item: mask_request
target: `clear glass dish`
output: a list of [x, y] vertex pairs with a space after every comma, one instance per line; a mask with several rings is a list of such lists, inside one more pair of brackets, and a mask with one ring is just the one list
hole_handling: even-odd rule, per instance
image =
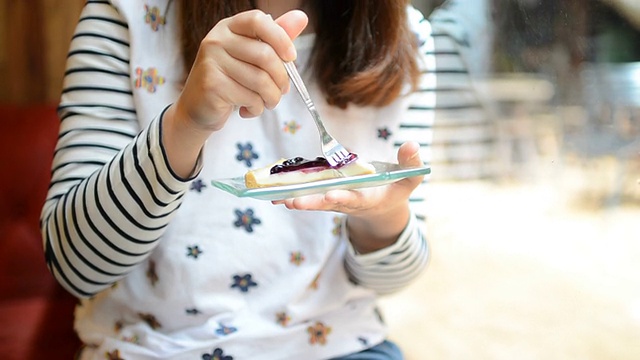
[[246, 188], [243, 176], [234, 178], [211, 180], [213, 186], [239, 197], [249, 197], [262, 200], [279, 200], [313, 194], [322, 193], [335, 189], [354, 189], [379, 186], [394, 182], [405, 178], [429, 174], [431, 169], [428, 167], [422, 167], [402, 168], [398, 164], [375, 161], [371, 163], [375, 169], [375, 173], [371, 174], [340, 178], [297, 184], [260, 188]]

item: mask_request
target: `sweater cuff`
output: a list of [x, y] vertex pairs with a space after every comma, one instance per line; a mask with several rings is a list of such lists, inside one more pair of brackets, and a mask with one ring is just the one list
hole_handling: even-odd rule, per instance
[[347, 256], [351, 258], [353, 262], [363, 266], [372, 265], [379, 263], [405, 247], [405, 244], [411, 236], [417, 224], [414, 213], [411, 212], [408, 222], [396, 241], [392, 244], [381, 249], [365, 254], [361, 254], [356, 251], [349, 239], [349, 235], [346, 224], [347, 215], [342, 219], [342, 236], [348, 245], [347, 252]]

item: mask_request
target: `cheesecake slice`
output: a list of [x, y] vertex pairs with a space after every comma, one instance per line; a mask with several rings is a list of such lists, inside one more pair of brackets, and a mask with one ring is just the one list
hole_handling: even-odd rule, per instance
[[259, 188], [312, 182], [322, 180], [376, 173], [373, 165], [364, 161], [358, 159], [356, 154], [350, 154], [350, 157], [340, 164], [334, 167], [330, 166], [325, 158], [319, 157], [313, 160], [305, 159], [301, 157], [297, 157], [289, 159], [282, 159], [270, 165], [253, 170], [248, 171], [244, 176], [246, 188]]

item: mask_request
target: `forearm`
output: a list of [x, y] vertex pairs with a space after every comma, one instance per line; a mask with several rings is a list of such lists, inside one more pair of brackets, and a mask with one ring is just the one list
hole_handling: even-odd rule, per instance
[[[127, 146], [101, 168], [90, 176], [74, 184], [70, 181], [58, 182], [58, 179], [71, 178], [56, 171], [51, 183], [56, 183], [49, 195], [41, 216], [41, 226], [47, 263], [54, 276], [67, 290], [80, 297], [88, 297], [111, 285], [125, 275], [131, 268], [144, 260], [157, 244], [158, 239], [163, 233], [173, 213], [179, 206], [188, 183], [174, 177], [170, 172], [164, 158], [160, 137], [160, 124], [155, 120], [142, 132]], [[56, 162], [65, 163], [67, 157], [75, 157], [72, 152], [58, 158]]]

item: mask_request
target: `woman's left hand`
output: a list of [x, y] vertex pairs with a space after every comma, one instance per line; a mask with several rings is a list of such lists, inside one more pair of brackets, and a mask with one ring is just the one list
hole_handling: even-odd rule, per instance
[[[423, 180], [422, 176], [403, 179], [388, 185], [354, 190], [331, 190], [323, 194], [305, 196], [277, 201], [273, 201], [274, 204], [282, 204], [289, 209], [296, 210], [333, 211], [349, 215], [347, 224], [351, 241], [358, 252], [363, 253], [374, 251], [392, 244], [406, 226], [410, 215], [408, 200], [412, 192]], [[404, 167], [412, 167], [424, 165], [419, 155], [419, 145], [414, 142], [406, 142], [400, 148], [397, 155], [398, 163]]]

